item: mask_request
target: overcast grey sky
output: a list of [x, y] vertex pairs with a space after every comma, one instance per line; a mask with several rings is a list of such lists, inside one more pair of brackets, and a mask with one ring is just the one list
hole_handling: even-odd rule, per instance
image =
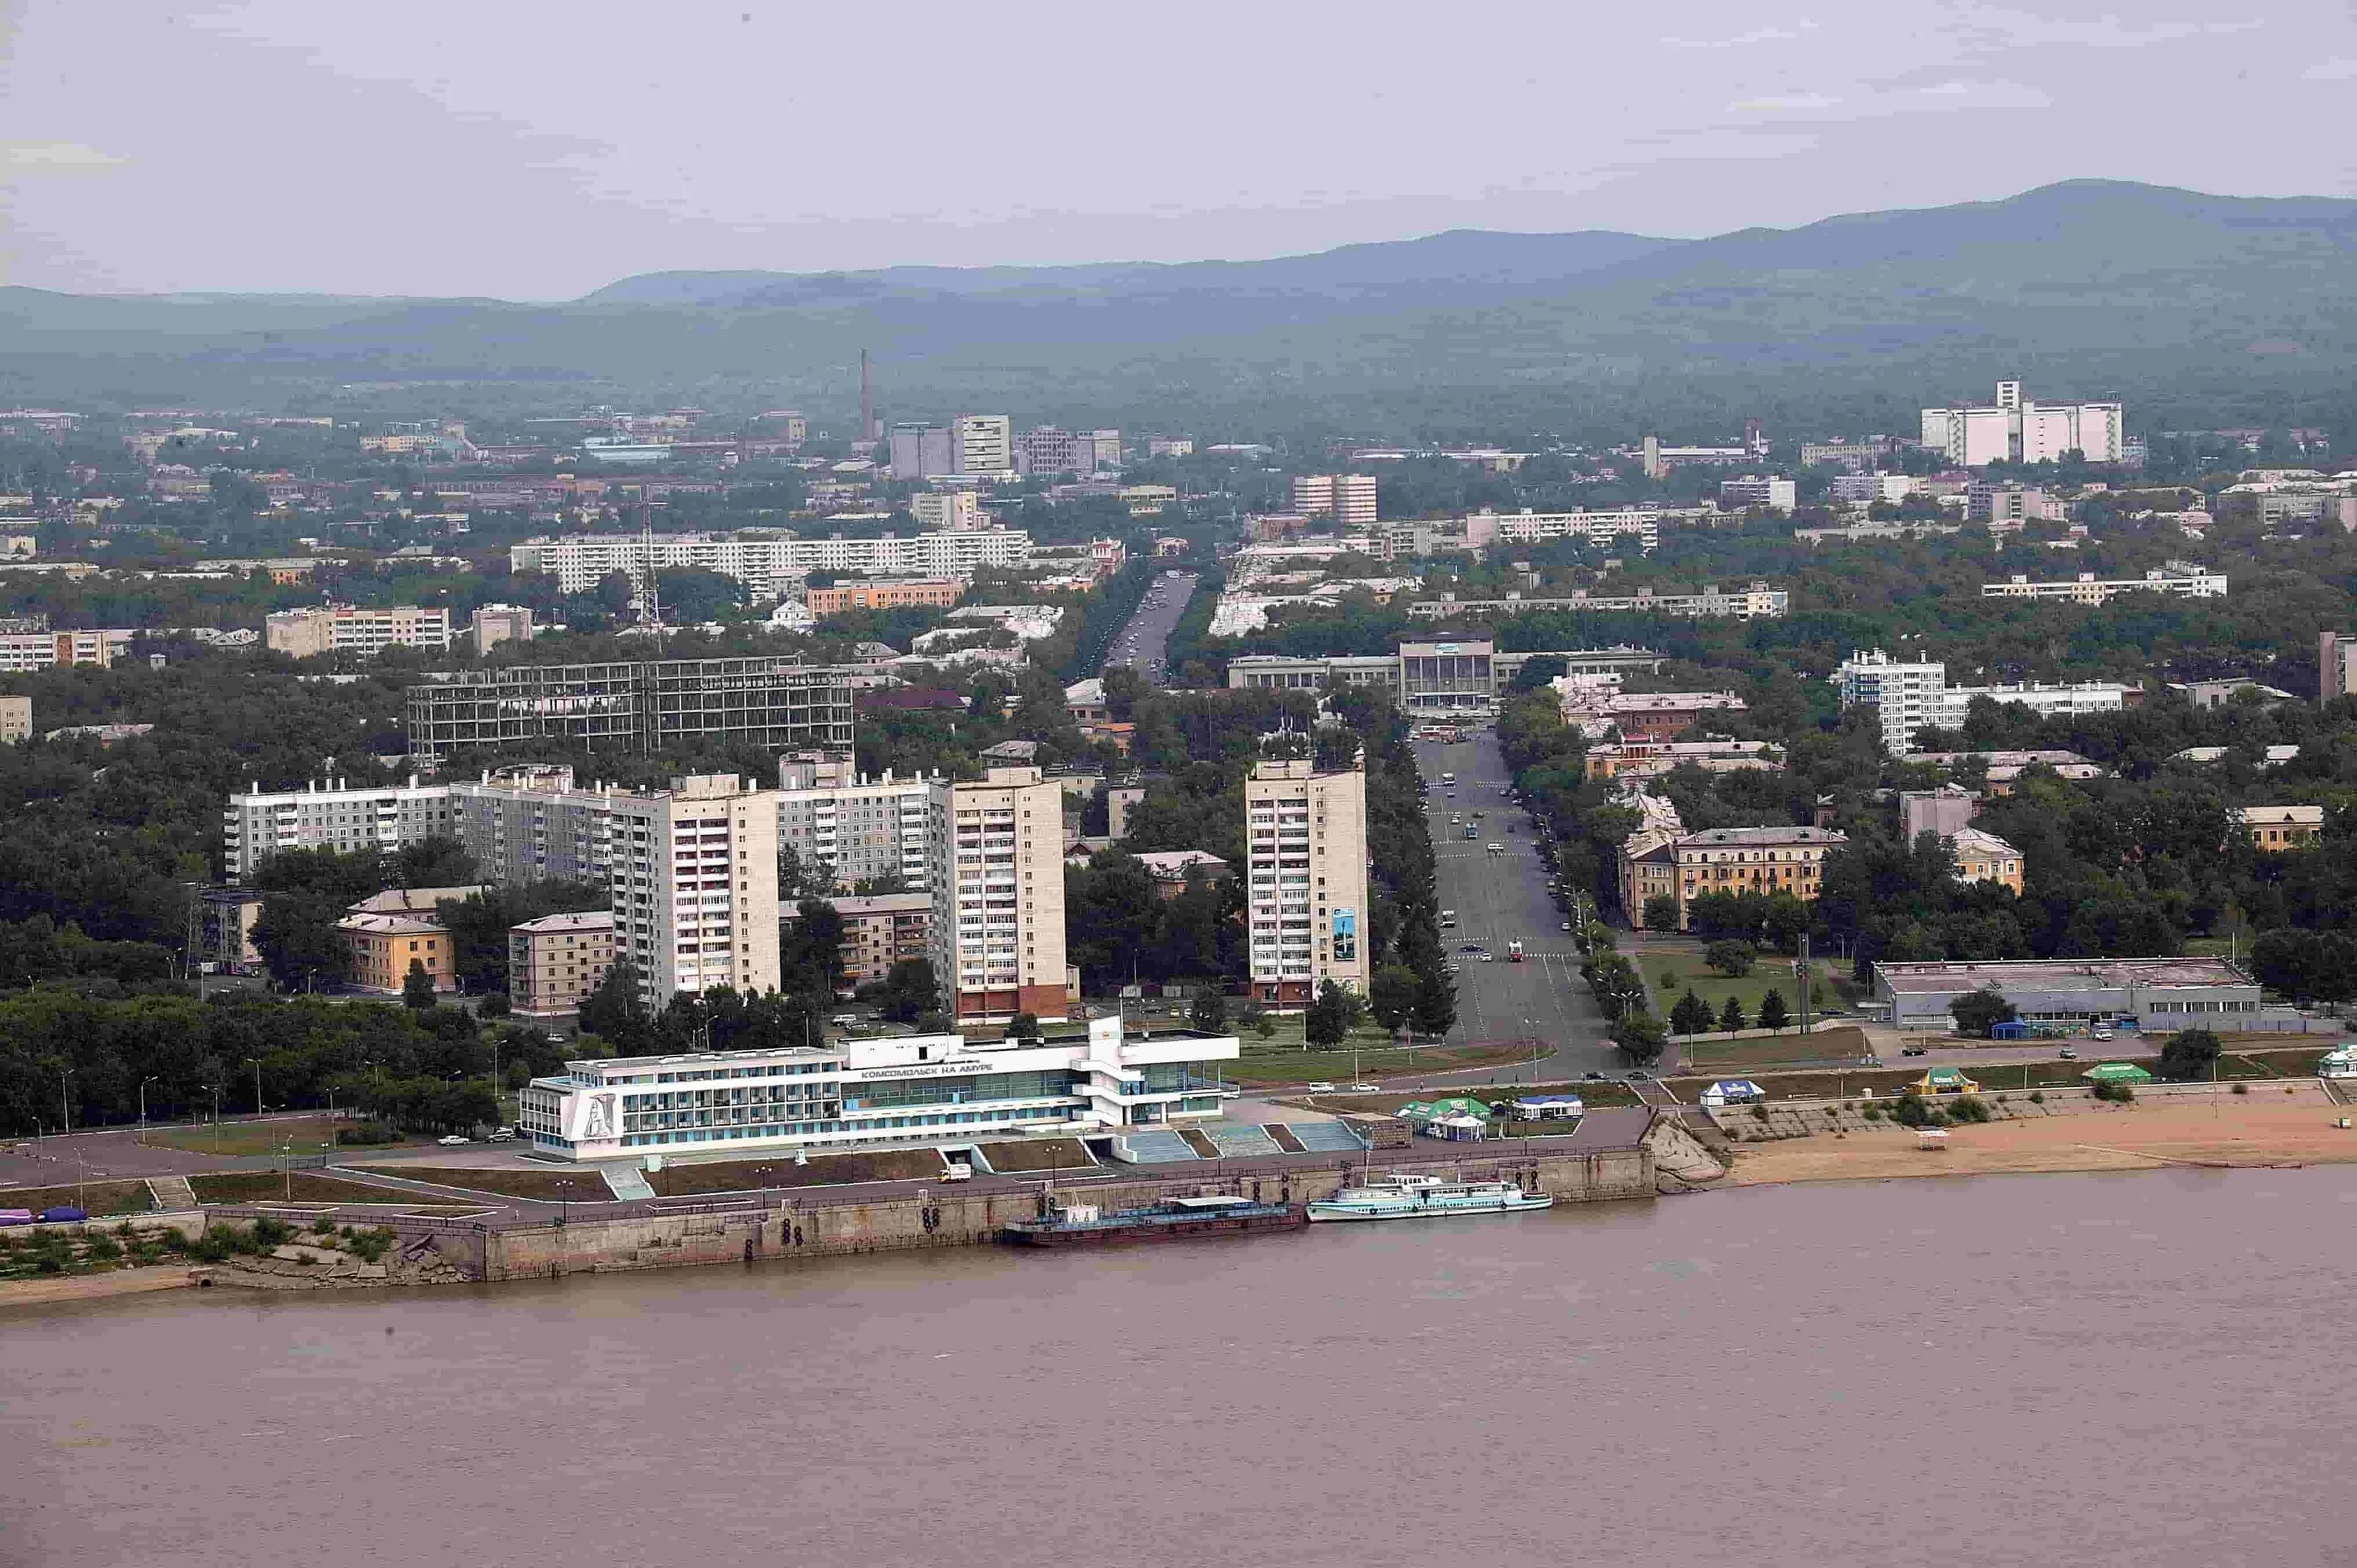
[[638, 271], [1255, 257], [1465, 226], [1695, 235], [1865, 209], [1989, 199], [2068, 177], [2119, 177], [2238, 194], [2356, 194], [2357, 25], [2345, 0], [2117, 4], [1798, 0], [1792, 4], [1232, 4], [780, 5], [775, 0], [408, 0], [392, 6], [341, 0], [0, 0], [0, 281], [73, 291], [210, 289], [567, 297]]

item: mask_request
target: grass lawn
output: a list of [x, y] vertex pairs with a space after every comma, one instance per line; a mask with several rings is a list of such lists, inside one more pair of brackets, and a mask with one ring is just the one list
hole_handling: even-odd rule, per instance
[[573, 1201], [597, 1202], [612, 1200], [611, 1191], [596, 1170], [583, 1169], [562, 1175], [556, 1172], [496, 1168], [441, 1167], [421, 1165], [402, 1164], [385, 1166], [353, 1166], [373, 1175], [387, 1176], [490, 1194], [556, 1201], [569, 1197]]
[[[336, 1129], [358, 1124], [350, 1118], [332, 1118], [324, 1114], [267, 1121], [223, 1121], [216, 1126], [183, 1127], [150, 1131], [147, 1141], [151, 1144], [190, 1152], [239, 1156], [275, 1155], [291, 1144], [294, 1155], [336, 1152]], [[400, 1144], [377, 1144], [370, 1148], [393, 1148]]]
[[[1357, 1057], [1358, 1070], [1369, 1079], [1449, 1071], [1519, 1063], [1530, 1059], [1527, 1046], [1435, 1046], [1403, 1048], [1385, 1044], [1379, 1048], [1363, 1048]], [[1350, 1046], [1325, 1051], [1262, 1049], [1247, 1044], [1241, 1060], [1220, 1065], [1225, 1079], [1247, 1088], [1294, 1084], [1320, 1080], [1342, 1083], [1350, 1079], [1354, 1060]]]
[[1695, 1072], [1765, 1069], [1787, 1063], [1862, 1058], [1869, 1048], [1864, 1032], [1852, 1025], [1813, 1028], [1804, 1036], [1794, 1028], [1775, 1036], [1729, 1040], [1704, 1039], [1689, 1043], [1682, 1036], [1674, 1041], [1687, 1069]]
[[83, 1207], [94, 1218], [149, 1212], [154, 1207], [149, 1190], [142, 1180], [108, 1180], [85, 1182], [79, 1187], [73, 1183], [40, 1187], [0, 1187], [0, 1208], [39, 1210], [56, 1207]]
[[201, 1204], [245, 1204], [288, 1201], [323, 1203], [394, 1205], [408, 1208], [423, 1208], [414, 1194], [311, 1171], [281, 1172], [248, 1171], [191, 1176], [188, 1180]]
[[[716, 1193], [908, 1179], [939, 1179], [945, 1166], [942, 1158], [932, 1150], [896, 1150], [814, 1156], [799, 1165], [790, 1152], [781, 1159], [666, 1165], [662, 1170], [646, 1173], [646, 1179], [659, 1196], [669, 1197]], [[597, 1197], [610, 1197], [602, 1179], [594, 1177]]]
[[1014, 1174], [1087, 1169], [1095, 1165], [1083, 1145], [1076, 1139], [1043, 1139], [1033, 1141], [1012, 1141], [979, 1144], [982, 1156], [995, 1173]]
[[[1708, 968], [1695, 954], [1663, 952], [1645, 954], [1641, 964], [1652, 994], [1657, 1016], [1664, 1019], [1689, 988], [1709, 1005], [1716, 1016], [1730, 994], [1739, 1000], [1748, 1021], [1756, 1025], [1760, 1001], [1770, 988], [1781, 992], [1793, 1026], [1798, 1026], [1800, 995], [1787, 960], [1765, 954], [1748, 975], [1732, 979]], [[1813, 1010], [1843, 1005], [1835, 985], [1820, 972], [1813, 982], [1815, 995]]]
[[[1266, 1015], [1264, 1020], [1271, 1031], [1264, 1037], [1256, 1029], [1241, 1026], [1232, 1015], [1227, 1028], [1238, 1037], [1247, 1057], [1258, 1051], [1307, 1051], [1305, 1015]], [[1345, 1040], [1343, 1049], [1354, 1045], [1366, 1048], [1394, 1047], [1394, 1036], [1369, 1020], [1362, 1020]]]

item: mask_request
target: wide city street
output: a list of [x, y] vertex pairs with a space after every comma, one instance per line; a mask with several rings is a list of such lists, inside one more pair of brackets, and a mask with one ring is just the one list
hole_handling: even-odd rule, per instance
[[[1552, 900], [1532, 821], [1504, 792], [1511, 780], [1493, 733], [1481, 728], [1457, 744], [1415, 742], [1418, 765], [1429, 789], [1426, 817], [1436, 847], [1440, 907], [1455, 913], [1456, 923], [1439, 933], [1451, 961], [1458, 965], [1458, 1022], [1452, 1041], [1536, 1038], [1551, 1047], [1535, 1066], [1536, 1078], [1559, 1079], [1590, 1071], [1626, 1071], [1578, 972], [1579, 960], [1565, 926], [1570, 918]], [[1458, 1075], [1469, 1079], [1532, 1078], [1532, 1071], [1509, 1069]], [[1509, 961], [1510, 941], [1524, 943], [1524, 962]], [[1439, 781], [1444, 772], [1456, 774], [1454, 792]], [[1464, 949], [1479, 944], [1492, 961]], [[1479, 830], [1476, 838], [1465, 837], [1466, 824]]]

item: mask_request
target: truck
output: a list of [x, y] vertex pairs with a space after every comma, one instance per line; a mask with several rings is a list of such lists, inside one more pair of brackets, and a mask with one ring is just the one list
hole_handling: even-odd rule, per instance
[[1508, 959], [1510, 962], [1518, 963], [1524, 961], [1524, 951], [1523, 942], [1517, 940], [1509, 941]]

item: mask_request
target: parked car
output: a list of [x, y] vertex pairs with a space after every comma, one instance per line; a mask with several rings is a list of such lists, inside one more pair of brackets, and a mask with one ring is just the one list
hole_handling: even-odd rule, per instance
[[1911, 1046], [1902, 1047], [1901, 1056], [1910, 1058], [1922, 1057], [1927, 1055], [1927, 1047]]
[[438, 1138], [437, 1143], [440, 1146], [462, 1146], [470, 1144], [472, 1141], [468, 1135], [451, 1134]]
[[2091, 1031], [2091, 1037], [2094, 1040], [2100, 1042], [2107, 1042], [2115, 1038], [2115, 1031], [2107, 1027], [2097, 1027]]
[[513, 1128], [503, 1127], [495, 1130], [488, 1135], [486, 1141], [490, 1143], [500, 1143], [517, 1140], [518, 1134]]

